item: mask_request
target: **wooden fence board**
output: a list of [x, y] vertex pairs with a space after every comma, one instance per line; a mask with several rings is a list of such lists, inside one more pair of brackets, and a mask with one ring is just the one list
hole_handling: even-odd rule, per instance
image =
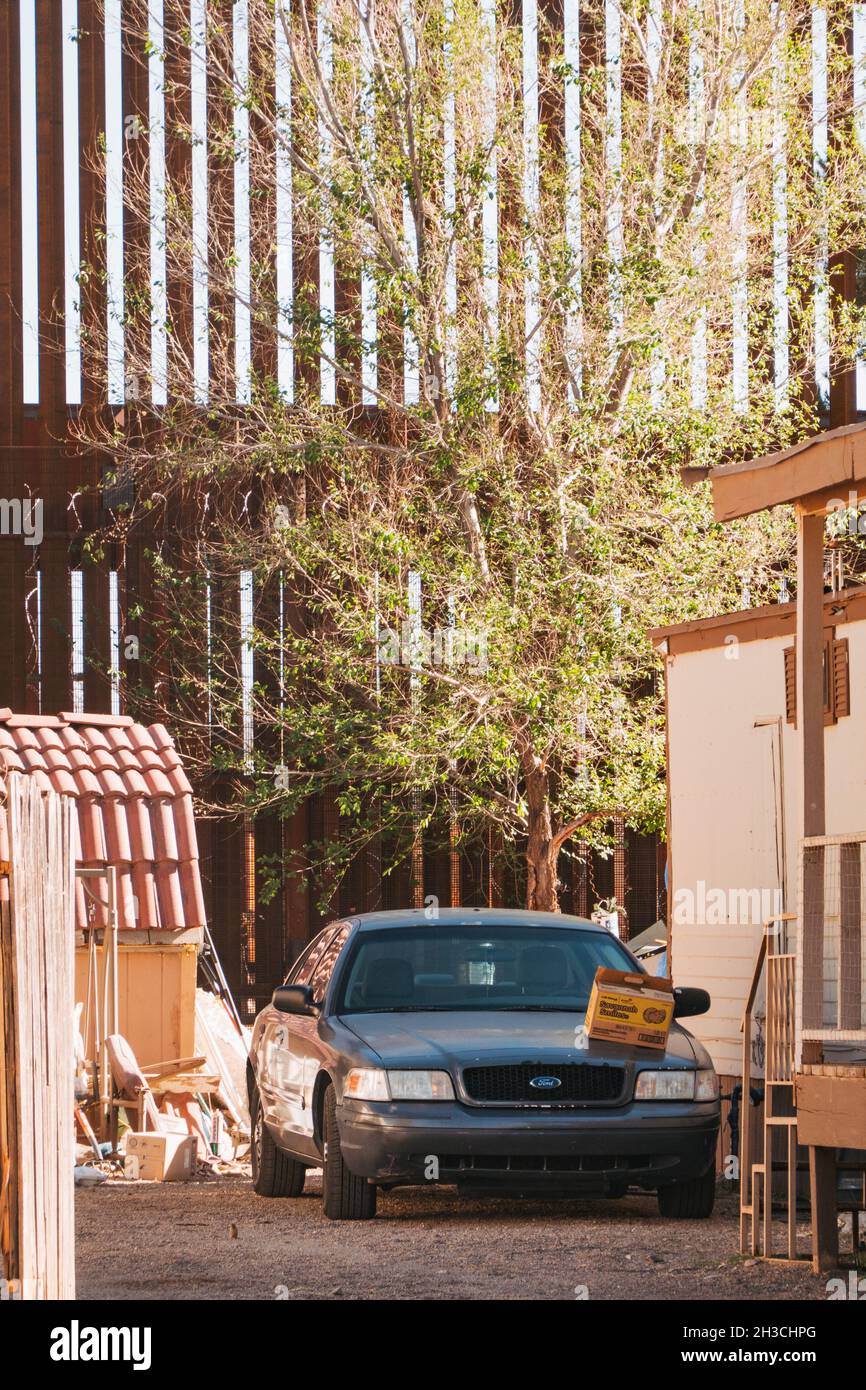
[[69, 1299], [74, 1297], [73, 953], [74, 949], [74, 897], [73, 802], [52, 792], [42, 793], [32, 778], [9, 775], [7, 805], [11, 846], [9, 900], [0, 911], [0, 982], [3, 994], [0, 1093], [0, 1152], [2, 1156], [2, 1201], [0, 1215], [3, 1273], [14, 1296], [30, 1299]]

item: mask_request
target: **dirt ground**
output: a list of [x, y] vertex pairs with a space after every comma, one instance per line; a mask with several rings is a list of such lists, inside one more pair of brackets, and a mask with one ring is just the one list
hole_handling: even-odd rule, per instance
[[825, 1283], [803, 1268], [744, 1261], [737, 1253], [736, 1197], [722, 1194], [710, 1222], [663, 1221], [651, 1196], [630, 1196], [620, 1200], [531, 1201], [458, 1198], [452, 1189], [403, 1189], [379, 1199], [379, 1213], [373, 1222], [332, 1223], [322, 1216], [319, 1178], [310, 1174], [304, 1196], [293, 1201], [257, 1198], [246, 1176], [234, 1176], [185, 1184], [114, 1182], [76, 1192], [78, 1290], [82, 1299], [507, 1300], [614, 1299], [765, 1300], [826, 1298]]

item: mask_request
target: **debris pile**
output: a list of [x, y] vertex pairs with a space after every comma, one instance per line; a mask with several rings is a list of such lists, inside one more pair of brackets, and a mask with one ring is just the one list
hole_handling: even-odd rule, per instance
[[[79, 1033], [75, 1117], [83, 1141], [77, 1148], [76, 1183], [85, 1186], [115, 1176], [130, 1180], [175, 1181], [239, 1170], [249, 1148], [250, 1124], [245, 1089], [245, 1070], [249, 1039], [225, 990], [218, 994], [199, 988], [196, 992], [196, 1054], [141, 1066], [126, 1037], [116, 1032], [103, 1039], [107, 1068], [85, 1058]], [[107, 1088], [100, 1094], [98, 1079], [104, 1069], [108, 1079]], [[87, 1094], [87, 1077], [93, 1077], [96, 1092]], [[106, 1131], [107, 1139], [100, 1143], [98, 1129]]]

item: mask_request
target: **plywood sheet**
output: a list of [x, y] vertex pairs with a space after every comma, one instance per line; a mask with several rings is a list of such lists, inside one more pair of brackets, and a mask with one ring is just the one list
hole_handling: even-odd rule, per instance
[[847, 1078], [799, 1074], [796, 1078], [796, 1095], [798, 1142], [803, 1145], [809, 1145], [866, 1149], [866, 1078], [858, 1077]]
[[[195, 999], [197, 950], [195, 946], [162, 944], [142, 946], [121, 944], [118, 949], [119, 1031], [128, 1040], [142, 1068], [172, 1058], [190, 1057], [195, 1051]], [[86, 947], [77, 947], [76, 952], [76, 1001], [84, 1001], [86, 996], [88, 963]], [[93, 1056], [93, 1026], [85, 1043], [87, 1055]], [[98, 959], [99, 989], [102, 985], [101, 960]]]

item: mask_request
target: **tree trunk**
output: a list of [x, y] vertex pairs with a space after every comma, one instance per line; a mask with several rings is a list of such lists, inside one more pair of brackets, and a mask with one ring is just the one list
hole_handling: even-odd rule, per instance
[[529, 910], [552, 912], [559, 912], [557, 868], [558, 854], [551, 846], [550, 842], [539, 838], [534, 844], [531, 838], [527, 847], [528, 871], [526, 905]]
[[557, 869], [559, 846], [555, 845], [551, 819], [548, 775], [531, 749], [525, 749], [521, 758], [525, 778], [528, 813], [528, 830], [526, 856], [528, 868], [526, 906], [528, 910], [559, 912]]

